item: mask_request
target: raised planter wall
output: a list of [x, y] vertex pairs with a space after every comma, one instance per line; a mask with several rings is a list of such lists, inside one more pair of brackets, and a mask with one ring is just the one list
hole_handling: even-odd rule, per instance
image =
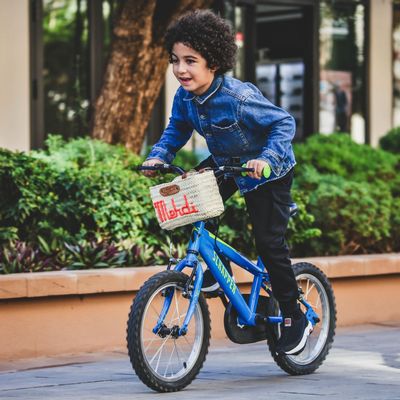
[[[75, 353], [124, 349], [126, 322], [132, 300], [138, 290], [145, 280], [166, 267], [138, 267], [133, 268], [18, 274], [0, 276], [0, 360], [4, 361], [25, 358]], [[369, 323], [400, 322], [400, 254], [353, 256], [314, 258], [293, 261], [309, 261], [315, 264], [325, 272], [332, 282], [336, 298], [339, 326]], [[208, 302], [211, 314], [213, 338], [224, 338], [223, 319], [224, 309], [219, 299], [210, 299]], [[249, 291], [251, 275], [240, 269], [234, 268], [235, 279], [242, 291]]]

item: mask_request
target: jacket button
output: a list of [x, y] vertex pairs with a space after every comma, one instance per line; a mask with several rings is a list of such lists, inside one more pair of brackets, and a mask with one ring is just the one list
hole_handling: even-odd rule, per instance
[[200, 116], [200, 120], [201, 118], [202, 120], [206, 119], [206, 116], [203, 114], [201, 114]]

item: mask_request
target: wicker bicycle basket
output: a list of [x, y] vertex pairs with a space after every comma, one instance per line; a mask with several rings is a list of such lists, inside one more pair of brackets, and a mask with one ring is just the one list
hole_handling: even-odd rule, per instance
[[219, 191], [217, 182], [215, 177], [213, 171], [207, 171], [200, 173], [193, 173], [184, 178], [180, 176], [176, 178], [171, 182], [158, 185], [150, 188], [150, 192], [154, 208], [161, 228], [169, 230], [185, 225], [217, 216], [223, 213], [224, 207]]

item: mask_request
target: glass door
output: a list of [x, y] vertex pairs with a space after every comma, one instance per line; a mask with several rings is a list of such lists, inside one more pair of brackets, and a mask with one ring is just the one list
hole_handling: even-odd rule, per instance
[[367, 143], [366, 101], [367, 97], [366, 72], [366, 1], [344, 1], [338, 0], [334, 2], [326, 0], [320, 3], [320, 61], [320, 132], [327, 134], [335, 132], [349, 133], [356, 142]]
[[307, 26], [306, 7], [294, 4], [279, 4], [275, 2], [260, 2], [256, 8], [256, 83], [265, 96], [272, 102], [288, 111], [296, 119], [296, 140], [301, 140], [304, 136], [306, 130], [310, 131], [310, 127], [306, 119], [307, 115], [311, 119], [312, 110], [307, 109], [305, 90], [308, 70], [309, 60], [306, 43], [313, 42], [309, 38], [310, 30]]

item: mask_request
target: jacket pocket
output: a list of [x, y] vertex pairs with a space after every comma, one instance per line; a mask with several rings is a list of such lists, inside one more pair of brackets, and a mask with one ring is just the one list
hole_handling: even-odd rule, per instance
[[212, 131], [214, 135], [215, 139], [218, 143], [224, 150], [230, 154], [237, 154], [248, 148], [249, 144], [248, 140], [237, 122], [226, 126], [219, 126], [211, 124]]

